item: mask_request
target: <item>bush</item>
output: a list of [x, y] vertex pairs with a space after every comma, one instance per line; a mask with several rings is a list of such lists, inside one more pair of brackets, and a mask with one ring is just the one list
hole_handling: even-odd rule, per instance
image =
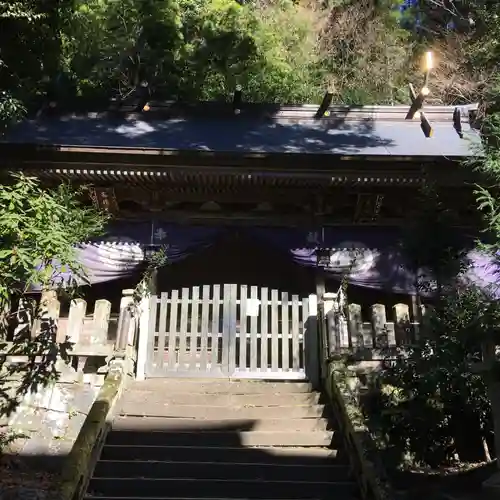
[[396, 462], [424, 465], [434, 467], [458, 461], [481, 461], [488, 457], [490, 443], [492, 439], [492, 422], [491, 409], [486, 386], [482, 376], [471, 371], [471, 364], [482, 361], [480, 343], [484, 335], [497, 330], [498, 305], [482, 292], [472, 287], [454, 289], [440, 299], [435, 309], [430, 315], [426, 330], [417, 343], [407, 350], [407, 357], [399, 356], [395, 360], [386, 362], [377, 379], [376, 388], [365, 401], [365, 409], [370, 419], [372, 427]]

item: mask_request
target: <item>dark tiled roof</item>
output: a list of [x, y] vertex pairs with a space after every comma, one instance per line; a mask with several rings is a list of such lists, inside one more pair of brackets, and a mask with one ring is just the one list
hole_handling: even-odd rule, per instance
[[404, 119], [408, 106], [384, 107], [379, 106], [358, 108], [351, 111], [347, 108], [333, 108], [329, 116], [318, 120], [314, 119], [314, 106], [303, 106], [299, 108], [291, 108], [266, 119], [241, 115], [220, 117], [215, 116], [162, 118], [152, 113], [112, 116], [93, 113], [27, 120], [14, 127], [3, 141], [9, 143], [87, 147], [173, 150], [240, 153], [285, 153], [378, 156], [461, 157], [475, 155], [480, 141], [479, 134], [470, 126], [466, 110], [462, 114], [463, 139], [456, 131], [452, 119], [454, 107], [426, 107], [426, 114], [435, 131], [431, 138], [426, 138], [421, 129], [419, 119], [409, 120]]

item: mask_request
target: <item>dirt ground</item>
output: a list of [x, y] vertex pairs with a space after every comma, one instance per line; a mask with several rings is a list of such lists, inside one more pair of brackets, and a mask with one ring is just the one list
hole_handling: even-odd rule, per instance
[[400, 492], [409, 500], [420, 500], [424, 498], [428, 500], [482, 500], [483, 496], [482, 483], [497, 471], [496, 461], [488, 463], [470, 464], [460, 467], [453, 467], [431, 472], [423, 470], [405, 471], [398, 472], [394, 475], [393, 482], [396, 490]]

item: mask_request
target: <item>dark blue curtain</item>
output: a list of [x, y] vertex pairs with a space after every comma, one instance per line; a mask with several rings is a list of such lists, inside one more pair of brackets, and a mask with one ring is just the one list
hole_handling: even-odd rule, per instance
[[377, 289], [387, 289], [397, 293], [413, 293], [415, 289], [415, 277], [405, 265], [404, 260], [399, 249], [400, 230], [394, 228], [372, 227], [336, 227], [332, 226], [310, 231], [302, 228], [279, 228], [261, 227], [248, 229], [255, 237], [288, 251], [295, 262], [302, 265], [314, 267], [318, 266], [316, 253], [317, 249], [321, 247], [330, 249], [331, 255], [328, 265], [323, 265], [322, 269], [332, 276], [340, 278], [345, 277], [349, 283], [358, 286]]
[[[395, 228], [373, 227], [332, 227], [309, 228], [270, 227], [238, 227], [238, 231], [245, 234], [253, 240], [259, 240], [264, 245], [269, 245], [284, 251], [299, 265], [311, 267], [318, 266], [316, 250], [320, 248], [328, 248], [331, 252], [329, 262], [321, 268], [332, 277], [347, 279], [350, 284], [373, 289], [384, 289], [397, 293], [415, 293], [416, 276], [409, 269], [400, 251], [401, 231]], [[178, 262], [197, 252], [214, 244], [220, 238], [232, 232], [233, 228], [225, 226], [205, 226], [170, 224], [157, 221], [114, 221], [104, 236], [96, 240], [81, 244], [77, 250], [79, 260], [86, 270], [91, 283], [99, 283], [129, 277], [141, 267], [145, 260], [145, 248], [151, 245], [165, 247], [168, 261], [172, 263]], [[470, 255], [472, 265], [469, 275], [471, 280], [480, 285], [498, 289], [498, 265], [483, 254], [476, 252]], [[58, 278], [62, 281], [69, 279], [69, 272], [60, 272]]]

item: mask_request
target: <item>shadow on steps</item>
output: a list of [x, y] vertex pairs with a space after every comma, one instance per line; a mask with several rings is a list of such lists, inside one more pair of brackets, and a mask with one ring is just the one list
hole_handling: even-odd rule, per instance
[[320, 499], [351, 500], [357, 497], [357, 489], [342, 449], [337, 449], [333, 422], [321, 397], [306, 391], [303, 384], [295, 384], [296, 388], [280, 384], [260, 382], [260, 386], [245, 382], [239, 386], [217, 383], [205, 385], [199, 382], [169, 384], [158, 382], [134, 385], [121, 401], [121, 410], [106, 441], [88, 488], [86, 499], [114, 500], [165, 499]]

